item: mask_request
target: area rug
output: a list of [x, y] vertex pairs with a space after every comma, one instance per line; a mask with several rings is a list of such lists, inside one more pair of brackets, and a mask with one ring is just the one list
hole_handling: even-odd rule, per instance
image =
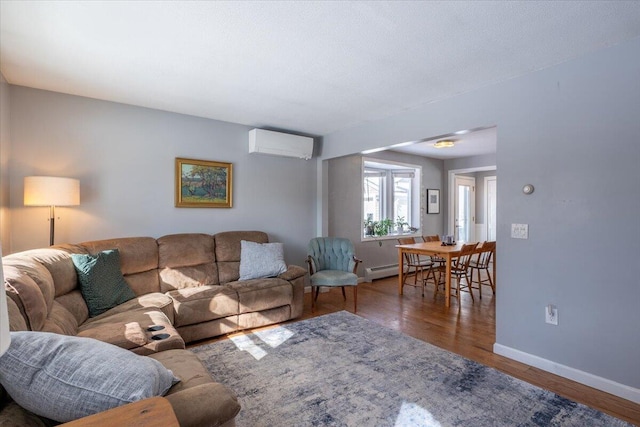
[[237, 418], [237, 426], [503, 426], [631, 426], [622, 421], [462, 357], [374, 323], [358, 316], [342, 311], [197, 347], [192, 349], [204, 363], [216, 381], [223, 383], [235, 391], [243, 408]]

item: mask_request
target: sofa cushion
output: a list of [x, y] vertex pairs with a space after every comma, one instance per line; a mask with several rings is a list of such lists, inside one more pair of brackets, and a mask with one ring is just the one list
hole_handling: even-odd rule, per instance
[[101, 252], [95, 255], [79, 254], [72, 254], [71, 257], [77, 272], [81, 291], [89, 310], [90, 317], [94, 317], [106, 311], [135, 297], [134, 293], [124, 279], [120, 269], [120, 258], [118, 249], [114, 249]]
[[238, 314], [260, 311], [292, 304], [293, 290], [289, 282], [279, 278], [267, 278], [265, 279], [253, 279], [245, 281], [239, 281], [228, 283], [227, 286], [238, 293], [238, 304], [239, 302]]
[[165, 294], [154, 292], [134, 298], [111, 309], [101, 314], [90, 319], [88, 323], [99, 321], [104, 318], [113, 316], [113, 315], [121, 313], [128, 313], [134, 311], [147, 311], [150, 309], [158, 309], [164, 313], [172, 324], [174, 320], [174, 311], [172, 298]]
[[205, 234], [187, 233], [185, 234], [177, 234], [164, 236], [158, 239], [160, 287], [162, 292], [189, 287], [218, 284], [218, 273], [214, 249], [215, 242], [213, 236]]
[[58, 424], [53, 422], [48, 423], [36, 415], [26, 410], [11, 400], [5, 405], [0, 406], [0, 426], [5, 427], [48, 427], [53, 424]]
[[36, 414], [60, 422], [66, 422], [128, 403], [151, 397], [164, 395], [178, 379], [158, 361], [147, 357], [139, 356], [115, 346], [92, 339], [37, 332], [11, 332], [11, 345], [6, 353], [0, 357], [0, 382], [19, 405]]
[[238, 314], [238, 295], [234, 290], [224, 286], [201, 286], [199, 287], [187, 288], [171, 291], [166, 294], [174, 300], [175, 320], [174, 324], [178, 327], [203, 322]]
[[281, 243], [259, 243], [241, 240], [241, 257], [239, 271], [239, 280], [245, 280], [262, 278], [275, 277], [287, 271], [287, 266], [284, 260], [284, 245]]
[[152, 292], [160, 292], [158, 273], [158, 245], [155, 238], [147, 237], [128, 237], [126, 238], [120, 238], [86, 242], [79, 245], [88, 253], [95, 254], [105, 250], [118, 249], [120, 254], [121, 270], [125, 279], [136, 295], [141, 295]]
[[20, 311], [23, 317], [27, 321], [29, 330], [41, 330], [47, 317], [49, 309], [46, 302], [45, 297], [36, 283], [28, 274], [21, 271], [18, 266], [8, 265], [4, 265], [4, 285], [8, 297], [13, 300]]
[[174, 373], [181, 381], [173, 386], [167, 393], [165, 397], [171, 403], [180, 425], [199, 426], [217, 426], [224, 425], [235, 417], [240, 410], [240, 406], [234, 393], [222, 384], [213, 381], [209, 373], [200, 360], [194, 353], [186, 350], [171, 350], [148, 356], [157, 360]]
[[218, 270], [219, 283], [222, 284], [238, 280], [239, 276], [239, 269], [241, 257], [241, 242], [242, 240], [260, 243], [268, 243], [268, 237], [266, 233], [258, 231], [231, 231], [218, 233], [214, 235], [215, 243], [215, 253]]

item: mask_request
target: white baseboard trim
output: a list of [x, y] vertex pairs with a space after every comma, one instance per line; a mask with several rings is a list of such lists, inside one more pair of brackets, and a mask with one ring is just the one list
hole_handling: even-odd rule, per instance
[[496, 343], [493, 346], [494, 353], [526, 364], [560, 376], [594, 388], [614, 395], [627, 400], [640, 404], [640, 389], [622, 384], [567, 366], [527, 353]]

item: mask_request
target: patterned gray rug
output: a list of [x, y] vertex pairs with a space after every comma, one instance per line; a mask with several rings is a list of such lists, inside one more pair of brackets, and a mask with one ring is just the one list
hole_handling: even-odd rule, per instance
[[237, 419], [237, 426], [562, 426], [631, 426], [622, 421], [509, 376], [498, 371], [343, 311], [289, 324], [192, 349], [205, 364], [215, 379], [225, 384], [237, 393], [242, 407]]

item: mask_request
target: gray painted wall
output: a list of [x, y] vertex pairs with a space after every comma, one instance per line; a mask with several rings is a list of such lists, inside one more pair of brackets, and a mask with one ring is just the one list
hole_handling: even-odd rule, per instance
[[[357, 256], [364, 261], [358, 271], [358, 275], [362, 277], [368, 267], [393, 264], [397, 264], [398, 260], [396, 245], [397, 239], [361, 242], [361, 232], [363, 224], [361, 199], [362, 195], [362, 156], [358, 154], [328, 160], [328, 235], [348, 238], [354, 243]], [[423, 207], [427, 188], [442, 188], [442, 176], [443, 161], [439, 160], [395, 152], [387, 151], [367, 155], [364, 157], [418, 165], [422, 167], [421, 197], [423, 201]], [[444, 214], [427, 214], [423, 212], [421, 235], [442, 234]]]
[[[315, 218], [316, 162], [248, 153], [248, 127], [240, 125], [21, 87], [11, 86], [11, 162], [12, 252], [48, 245], [48, 208], [23, 207], [23, 177], [30, 175], [53, 175], [79, 178], [81, 183], [81, 206], [57, 209], [56, 242], [74, 242], [124, 236], [160, 236], [173, 233], [192, 232], [215, 233], [219, 231], [257, 229], [269, 233], [271, 240], [284, 242], [287, 262], [304, 266], [307, 242], [314, 236]], [[174, 208], [174, 161], [177, 157], [233, 162], [233, 209]]]
[[[640, 83], [640, 38], [610, 47], [556, 66], [409, 111], [403, 114], [325, 136], [323, 157], [328, 158], [465, 129], [494, 125], [498, 127], [497, 165], [500, 183], [498, 187], [497, 276], [498, 282], [496, 330], [497, 344], [636, 389], [640, 387], [640, 370], [636, 368], [640, 355], [640, 294], [638, 258], [640, 254], [640, 167]], [[510, 223], [529, 223], [529, 240], [510, 239]], [[554, 303], [559, 309], [559, 326], [544, 324], [544, 306]], [[520, 190], [525, 183], [534, 184], [536, 192], [526, 197]]]
[[0, 72], [0, 238], [2, 253], [6, 254], [10, 252], [10, 210], [9, 196], [10, 190], [9, 175], [10, 137], [10, 86]]

